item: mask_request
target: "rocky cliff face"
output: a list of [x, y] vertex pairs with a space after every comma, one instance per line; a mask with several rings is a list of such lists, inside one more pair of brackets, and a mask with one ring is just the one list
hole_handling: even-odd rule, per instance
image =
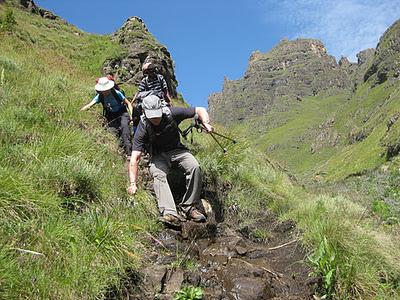
[[37, 14], [44, 18], [55, 20], [53, 19], [61, 19], [61, 18], [49, 11], [39, 7], [35, 4], [33, 0], [19, 0], [19, 4], [25, 8], [26, 9], [35, 14]]
[[150, 61], [156, 63], [160, 68], [161, 73], [166, 79], [170, 93], [173, 97], [177, 96], [176, 88], [178, 83], [175, 77], [174, 68], [174, 63], [166, 47], [159, 43], [151, 34], [142, 20], [138, 17], [130, 17], [118, 31], [114, 33], [112, 38], [118, 42], [126, 51], [123, 56], [110, 59], [105, 62], [103, 69], [104, 73], [110, 73], [115, 74], [117, 81], [121, 81], [133, 84], [138, 84], [143, 77], [141, 70], [141, 66], [146, 62]]
[[380, 40], [377, 46], [373, 61], [370, 67], [367, 71], [364, 78], [365, 81], [369, 79], [374, 80], [378, 84], [382, 83], [391, 78], [400, 78], [400, 20], [397, 20], [383, 35]]
[[[269, 52], [265, 53], [256, 52], [251, 55], [247, 71], [242, 79], [233, 81], [225, 79], [222, 93], [213, 94], [209, 98], [209, 106], [211, 114], [214, 120], [221, 123], [233, 123], [247, 118], [266, 114], [273, 108], [280, 110], [287, 110], [291, 101], [302, 101], [303, 97], [315, 95], [323, 91], [343, 89], [353, 89], [364, 73], [359, 71], [361, 67], [366, 68], [372, 59], [372, 54], [370, 50], [360, 53], [358, 64], [351, 63], [344, 57], [337, 63], [333, 56], [328, 55], [326, 48], [320, 41], [312, 39], [299, 39], [293, 41], [283, 40]], [[283, 98], [286, 104], [282, 106]]]

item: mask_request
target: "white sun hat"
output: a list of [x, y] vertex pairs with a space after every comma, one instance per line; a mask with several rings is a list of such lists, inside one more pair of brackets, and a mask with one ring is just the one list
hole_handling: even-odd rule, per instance
[[100, 79], [99, 77], [97, 84], [95, 86], [95, 90], [98, 91], [104, 91], [109, 90], [114, 87], [114, 81], [111, 80], [106, 77], [101, 77]]

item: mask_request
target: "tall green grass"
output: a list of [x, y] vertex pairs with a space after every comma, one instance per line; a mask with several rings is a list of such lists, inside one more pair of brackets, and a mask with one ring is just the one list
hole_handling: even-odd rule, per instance
[[[120, 48], [105, 37], [89, 35], [61, 22], [53, 22], [15, 9], [16, 33], [1, 35], [0, 54], [0, 275], [0, 299], [102, 299], [112, 289], [121, 289], [122, 278], [129, 276], [129, 270], [138, 269], [145, 258], [147, 247], [145, 232], [160, 229], [154, 222], [157, 211], [154, 199], [142, 191], [137, 194], [134, 208], [126, 194], [126, 171], [115, 138], [100, 126], [100, 110], [81, 114], [78, 109], [91, 98], [94, 79], [99, 75], [99, 67], [105, 58], [119, 53]], [[226, 145], [228, 153], [224, 154], [209, 137], [199, 136], [195, 151], [205, 173], [205, 181], [214, 183], [221, 193], [224, 208], [235, 207], [236, 214], [227, 214], [227, 221], [233, 217], [240, 225], [257, 216], [260, 210], [271, 208], [282, 218], [294, 218], [303, 234], [303, 243], [313, 254], [316, 265], [315, 271], [326, 279], [327, 284], [323, 292], [337, 299], [394, 299], [399, 296], [399, 273], [397, 225], [386, 227], [364, 214], [364, 209], [345, 198], [310, 194], [293, 184], [283, 171], [241, 139], [237, 145]], [[326, 269], [324, 262], [333, 256], [335, 260]], [[322, 243], [327, 251], [316, 252]]]
[[238, 226], [244, 226], [248, 220], [254, 221], [262, 210], [271, 209], [276, 212], [281, 219], [291, 219], [295, 221], [302, 235], [303, 246], [310, 252], [310, 264], [314, 269], [314, 273], [323, 278], [324, 284], [318, 293], [332, 299], [397, 299], [400, 295], [400, 264], [398, 253], [400, 242], [397, 232], [400, 225], [385, 225], [371, 215], [366, 208], [341, 195], [335, 196], [327, 194], [314, 194], [307, 192], [290, 181], [277, 165], [270, 163], [268, 159], [239, 137], [239, 143], [235, 145], [226, 145], [228, 151], [225, 155], [210, 138], [204, 135], [197, 137], [198, 156], [206, 174], [206, 180], [217, 183], [221, 189], [228, 184], [231, 188], [224, 199], [225, 208], [234, 207], [236, 213], [227, 216], [226, 220], [233, 219]]
[[142, 261], [141, 257], [147, 246], [144, 232], [159, 229], [155, 222], [157, 212], [154, 200], [142, 191], [135, 198], [137, 204], [133, 207], [126, 191], [127, 178], [124, 160], [120, 154], [117, 140], [101, 126], [101, 109], [83, 113], [78, 110], [94, 96], [93, 89], [94, 80], [100, 73], [100, 67], [105, 58], [120, 52], [119, 46], [112, 43], [108, 37], [85, 34], [76, 35], [77, 29], [57, 21], [44, 20], [38, 16], [14, 9], [17, 24], [13, 33], [0, 33], [0, 146], [0, 299], [89, 299], [102, 298], [111, 288], [120, 287], [129, 270], [137, 269]]

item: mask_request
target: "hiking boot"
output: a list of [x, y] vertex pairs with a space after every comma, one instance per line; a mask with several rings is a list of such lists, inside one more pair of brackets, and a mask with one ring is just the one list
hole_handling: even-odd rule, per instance
[[166, 215], [159, 217], [159, 219], [158, 220], [163, 223], [166, 224], [173, 226], [179, 227], [181, 224], [180, 218], [171, 214], [166, 214]]
[[178, 212], [178, 216], [177, 217], [180, 221], [181, 222], [185, 222], [187, 221], [186, 216], [183, 212]]
[[206, 221], [206, 217], [197, 209], [193, 207], [188, 211], [187, 216], [187, 218], [194, 221], [195, 222], [204, 222]]

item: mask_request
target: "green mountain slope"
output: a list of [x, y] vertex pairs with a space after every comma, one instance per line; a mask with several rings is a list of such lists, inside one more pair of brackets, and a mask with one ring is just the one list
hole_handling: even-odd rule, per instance
[[[258, 148], [276, 158], [301, 178], [311, 182], [317, 176], [317, 180], [338, 180], [376, 168], [399, 153], [398, 126], [400, 77], [399, 70], [399, 39], [400, 25], [399, 21], [390, 27], [382, 37], [376, 51], [363, 51], [358, 54], [359, 60], [358, 64], [352, 64], [343, 58], [337, 66], [326, 53], [323, 45], [313, 40], [284, 41], [266, 54], [253, 54], [244, 78], [236, 81], [225, 81], [223, 93], [210, 95], [209, 102], [215, 121], [223, 123], [228, 122], [250, 134]], [[239, 107], [245, 107], [246, 123], [241, 125], [243, 110]]]
[[[121, 279], [128, 270], [136, 266], [143, 248], [141, 243], [143, 230], [151, 231], [156, 227], [153, 220], [147, 217], [157, 212], [149, 197], [144, 194], [140, 195], [141, 203], [135, 211], [127, 209], [129, 201], [126, 195], [126, 177], [124, 163], [119, 152], [117, 140], [100, 126], [101, 109], [88, 113], [79, 113], [79, 108], [93, 97], [94, 79], [100, 75], [100, 67], [107, 58], [116, 56], [122, 51], [118, 44], [112, 42], [108, 36], [98, 36], [87, 34], [59, 20], [50, 20], [13, 7], [12, 11], [17, 24], [11, 32], [0, 32], [0, 162], [0, 299], [77, 299], [102, 297], [112, 285], [118, 286]], [[0, 8], [0, 15], [4, 15], [8, 7], [3, 4]], [[134, 230], [135, 223], [141, 230]]]
[[[156, 224], [157, 212], [154, 198], [143, 189], [143, 181], [133, 206], [126, 193], [126, 166], [119, 150], [117, 140], [101, 127], [101, 108], [85, 113], [79, 112], [79, 108], [93, 97], [94, 79], [99, 76], [104, 62], [119, 56], [126, 51], [108, 36], [87, 34], [59, 19], [48, 19], [4, 3], [0, 7], [1, 22], [8, 10], [15, 18], [16, 24], [0, 32], [0, 299], [114, 299], [136, 284], [150, 253], [154, 250], [152, 237], [162, 229]], [[224, 155], [209, 137], [197, 135], [196, 144], [192, 146], [205, 172], [205, 189], [213, 189], [226, 213], [226, 224], [236, 231], [252, 222], [264, 222], [259, 213], [271, 208], [283, 220], [291, 219], [297, 222], [302, 246], [308, 250], [315, 273], [321, 278], [320, 293], [339, 299], [396, 299], [399, 294], [400, 265], [398, 259], [398, 224], [390, 227], [374, 217], [367, 216], [363, 207], [342, 196], [308, 193], [291, 181], [283, 171], [239, 135], [238, 145], [225, 145], [229, 153]], [[343, 99], [331, 97], [326, 107], [333, 106]], [[134, 91], [134, 86], [127, 85], [128, 90]], [[321, 121], [317, 118], [313, 121], [317, 124]]]

